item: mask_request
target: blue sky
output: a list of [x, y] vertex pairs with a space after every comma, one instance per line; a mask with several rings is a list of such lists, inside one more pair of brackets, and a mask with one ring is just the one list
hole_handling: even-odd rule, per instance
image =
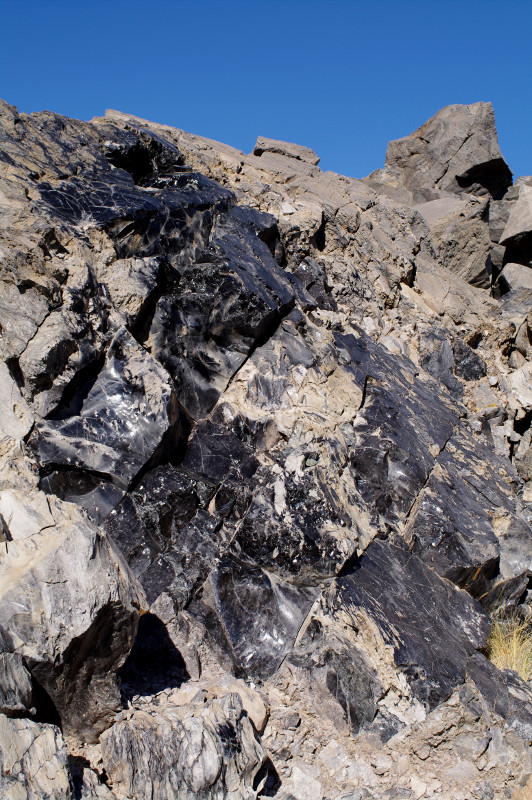
[[105, 108], [114, 108], [223, 141], [249, 153], [258, 134], [311, 146], [322, 157], [322, 168], [360, 177], [383, 164], [387, 141], [410, 133], [445, 104], [491, 100], [494, 105], [501, 149], [515, 175], [532, 173], [532, 0], [234, 0], [0, 0], [0, 96], [25, 112], [47, 109], [85, 120], [104, 113]]

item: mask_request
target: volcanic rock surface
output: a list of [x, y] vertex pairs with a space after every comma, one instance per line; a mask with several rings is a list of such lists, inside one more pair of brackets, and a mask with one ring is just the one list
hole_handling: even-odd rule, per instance
[[87, 123], [46, 112], [28, 115], [0, 104], [0, 348], [0, 788], [5, 798], [205, 799], [354, 800], [520, 798], [532, 773], [532, 687], [514, 672], [497, 670], [485, 656], [492, 612], [502, 607], [526, 618], [532, 606], [532, 282], [532, 178], [513, 179], [498, 146], [492, 105], [447, 106], [411, 135], [389, 145], [384, 168], [361, 180], [322, 171], [312, 149], [259, 136], [251, 154], [188, 133], [112, 111]]

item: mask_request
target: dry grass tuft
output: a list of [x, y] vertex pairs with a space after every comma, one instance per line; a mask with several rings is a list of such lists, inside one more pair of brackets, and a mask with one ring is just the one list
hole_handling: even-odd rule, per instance
[[532, 681], [532, 624], [531, 620], [525, 620], [515, 613], [502, 613], [494, 615], [492, 629], [488, 643], [488, 655], [491, 661], [501, 670], [508, 669], [516, 671], [524, 681]]

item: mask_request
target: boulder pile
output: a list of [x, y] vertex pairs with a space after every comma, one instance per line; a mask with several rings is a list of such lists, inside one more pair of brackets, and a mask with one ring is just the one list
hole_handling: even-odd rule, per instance
[[320, 170], [318, 156], [306, 147], [259, 137], [251, 155], [183, 131], [113, 111], [86, 123], [48, 112], [26, 115], [0, 102], [0, 795], [10, 800], [193, 800], [243, 800], [272, 797], [282, 800], [498, 800], [532, 793], [532, 683], [511, 670], [498, 670], [486, 656], [493, 614], [510, 613], [527, 620], [532, 610], [532, 176], [514, 180], [499, 148], [491, 103], [447, 107], [406, 138], [388, 144], [385, 167], [360, 180]]

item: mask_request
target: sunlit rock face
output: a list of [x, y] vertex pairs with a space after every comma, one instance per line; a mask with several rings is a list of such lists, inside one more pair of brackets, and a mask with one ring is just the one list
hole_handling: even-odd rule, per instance
[[385, 167], [362, 180], [320, 171], [318, 156], [307, 147], [259, 137], [252, 154], [113, 111], [87, 124], [48, 113], [26, 115], [1, 104], [2, 264], [0, 275], [0, 712], [0, 786], [8, 798], [73, 797], [182, 799], [443, 797], [443, 775], [455, 798], [504, 797], [525, 784], [532, 762], [528, 747], [532, 706], [530, 684], [513, 674], [501, 672], [485, 659], [491, 611], [500, 605], [525, 616], [529, 609], [532, 568], [530, 340], [528, 177], [514, 184], [498, 147], [492, 107], [480, 104], [446, 107], [410, 136], [389, 145]]

